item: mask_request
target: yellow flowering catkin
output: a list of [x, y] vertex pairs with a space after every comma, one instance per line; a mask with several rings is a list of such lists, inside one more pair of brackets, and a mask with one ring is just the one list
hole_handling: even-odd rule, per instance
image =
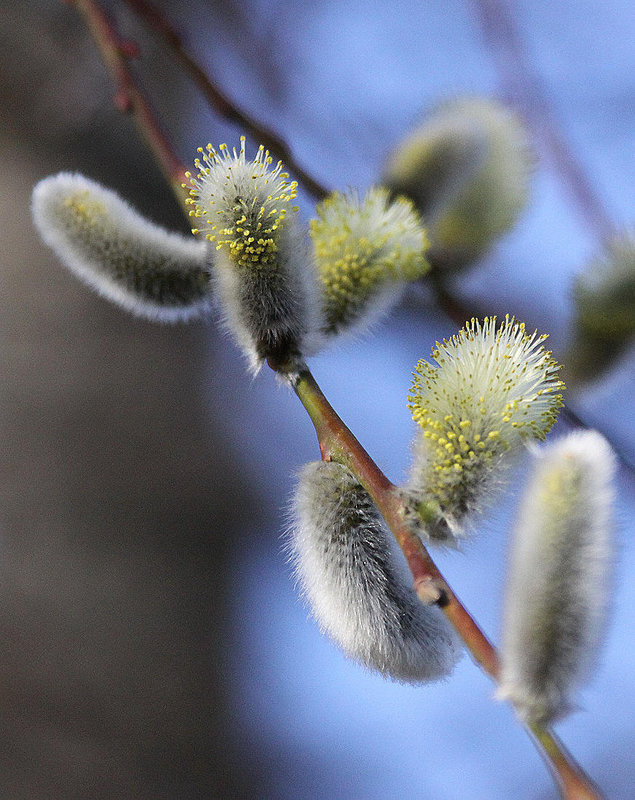
[[293, 366], [302, 357], [315, 350], [319, 311], [315, 274], [295, 219], [296, 207], [290, 205], [297, 192], [297, 184], [289, 181], [280, 161], [274, 168], [270, 154], [261, 146], [253, 160], [246, 160], [245, 138], [241, 137], [240, 151], [230, 150], [223, 143], [217, 151], [211, 144], [199, 149], [200, 157], [195, 160], [198, 175], [186, 174], [189, 180], [191, 216], [201, 227], [194, 227], [192, 233], [204, 235], [209, 242], [215, 284], [228, 327], [256, 370], [267, 358], [276, 364]]
[[339, 333], [348, 328], [358, 329], [373, 322], [397, 300], [404, 285], [423, 276], [430, 269], [424, 255], [428, 244], [426, 233], [410, 201], [403, 198], [391, 200], [387, 189], [373, 188], [362, 199], [354, 191], [347, 194], [334, 193], [316, 207], [317, 217], [309, 223], [315, 259], [322, 290], [326, 332], [330, 334]]
[[524, 442], [531, 439], [543, 440], [555, 421], [562, 402], [563, 383], [556, 377], [559, 367], [542, 343], [546, 337], [526, 334], [525, 325], [507, 316], [499, 326], [493, 316], [482, 321], [472, 319], [457, 335], [436, 345], [432, 353], [436, 364], [421, 360], [417, 366], [409, 402], [413, 418], [421, 428], [417, 441], [410, 488], [418, 490], [423, 498], [437, 503], [446, 518], [455, 524], [460, 533], [460, 519], [471, 511], [477, 510], [485, 494], [498, 480], [497, 470], [503, 457], [517, 449]]

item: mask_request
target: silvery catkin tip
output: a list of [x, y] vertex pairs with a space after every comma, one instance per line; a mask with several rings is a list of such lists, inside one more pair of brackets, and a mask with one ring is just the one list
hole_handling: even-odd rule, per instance
[[535, 458], [532, 476], [522, 499], [513, 536], [510, 570], [504, 608], [499, 698], [510, 700], [523, 720], [547, 723], [569, 710], [571, 691], [584, 679], [597, 646], [603, 625], [612, 552], [611, 517], [613, 494], [611, 483], [615, 468], [615, 458], [606, 440], [596, 431], [575, 432], [544, 448]]
[[144, 218], [114, 192], [79, 174], [63, 172], [40, 181], [33, 191], [32, 210], [34, 222], [43, 239], [73, 273], [103, 296], [137, 315], [158, 321], [170, 322], [189, 319], [211, 312], [212, 296], [205, 244], [165, 230]]

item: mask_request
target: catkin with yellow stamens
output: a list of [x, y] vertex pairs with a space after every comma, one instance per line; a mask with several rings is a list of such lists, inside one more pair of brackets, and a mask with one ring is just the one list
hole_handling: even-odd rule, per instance
[[417, 366], [409, 402], [413, 418], [420, 426], [409, 489], [419, 492], [423, 500], [438, 506], [444, 518], [460, 533], [462, 519], [470, 512], [478, 509], [487, 493], [499, 480], [498, 471], [504, 458], [530, 439], [543, 440], [555, 421], [562, 402], [563, 383], [556, 377], [559, 367], [542, 343], [546, 337], [527, 333], [524, 324], [508, 317], [498, 326], [492, 316], [481, 321], [473, 319], [455, 336], [436, 345], [432, 353], [436, 364], [421, 360]]
[[199, 148], [200, 157], [195, 160], [198, 175], [187, 174], [189, 179], [191, 215], [197, 226], [192, 230], [196, 234], [204, 234], [209, 244], [215, 284], [229, 328], [255, 370], [267, 359], [284, 371], [293, 369], [301, 358], [315, 350], [319, 325], [319, 306], [315, 274], [295, 219], [297, 207], [290, 205], [296, 196], [297, 184], [289, 181], [280, 161], [274, 168], [270, 154], [261, 146], [253, 160], [247, 161], [245, 153], [245, 138], [241, 137], [240, 150], [230, 152], [227, 146]]
[[423, 276], [430, 268], [424, 256], [428, 243], [425, 231], [411, 202], [404, 198], [390, 199], [388, 191], [383, 188], [373, 188], [362, 199], [354, 191], [347, 194], [334, 193], [317, 206], [317, 217], [309, 223], [315, 258], [322, 291], [326, 334], [336, 334], [348, 329], [358, 330], [369, 325], [397, 301], [405, 284]]

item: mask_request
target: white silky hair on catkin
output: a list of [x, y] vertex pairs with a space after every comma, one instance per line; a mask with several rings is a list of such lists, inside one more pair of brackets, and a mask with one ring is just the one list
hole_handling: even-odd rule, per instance
[[144, 218], [114, 192], [79, 174], [63, 172], [40, 181], [33, 190], [32, 210], [34, 222], [41, 236], [70, 270], [98, 293], [136, 315], [156, 321], [167, 322], [185, 321], [209, 313], [212, 307], [206, 243], [168, 231]]
[[311, 266], [307, 250], [298, 231], [292, 229], [280, 232], [280, 242], [276, 269], [238, 269], [230, 260], [226, 252], [209, 245], [214, 290], [221, 307], [221, 313], [225, 326], [247, 358], [251, 371], [257, 372], [268, 356], [285, 358], [288, 354], [303, 358], [315, 354], [322, 344], [319, 293], [316, 276]]
[[570, 709], [569, 694], [586, 677], [598, 645], [605, 616], [607, 590], [612, 557], [611, 510], [613, 495], [611, 483], [615, 469], [615, 457], [606, 440], [595, 430], [571, 434], [542, 449], [536, 457], [533, 473], [522, 500], [514, 533], [503, 621], [501, 683], [497, 695], [512, 702], [521, 718], [528, 721], [550, 722]]
[[403, 283], [393, 283], [377, 287], [372, 294], [366, 299], [362, 313], [348, 321], [346, 325], [334, 331], [323, 332], [319, 347], [330, 346], [336, 342], [339, 344], [354, 341], [362, 341], [368, 336], [374, 333], [399, 303], [407, 290], [407, 285]]
[[404, 576], [390, 544], [390, 535], [382, 518], [369, 495], [346, 467], [332, 462], [311, 462], [302, 469], [293, 502], [289, 546], [298, 582], [321, 629], [332, 637], [347, 655], [370, 669], [401, 682], [423, 683], [447, 677], [461, 655], [459, 640], [439, 608], [422, 604]]

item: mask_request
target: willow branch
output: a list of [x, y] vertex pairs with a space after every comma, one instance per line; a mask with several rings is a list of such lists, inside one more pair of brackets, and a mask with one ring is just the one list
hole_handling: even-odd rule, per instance
[[[329, 404], [308, 369], [303, 369], [292, 386], [314, 423], [323, 460], [334, 460], [347, 466], [370, 494], [397, 539], [413, 575], [414, 587], [421, 600], [426, 603], [435, 602], [441, 607], [475, 660], [494, 681], [498, 681], [499, 661], [497, 652], [447, 583], [418, 537], [411, 532], [404, 520], [404, 506], [397, 489], [381, 471]], [[120, 110], [131, 113], [138, 128], [186, 213], [185, 196], [181, 186], [186, 168], [159, 123], [156, 115], [127, 62], [136, 55], [136, 49], [131, 43], [120, 37], [113, 22], [97, 0], [64, 0], [67, 4], [75, 6], [84, 19], [117, 86], [116, 105]], [[299, 166], [286, 143], [236, 108], [221, 92], [186, 51], [174, 29], [144, 0], [124, 0], [161, 33], [183, 65], [195, 80], [217, 112], [247, 129], [264, 145], [281, 157], [313, 196], [322, 197], [329, 192]], [[599, 800], [600, 794], [559, 740], [549, 731], [536, 724], [529, 727], [537, 747], [549, 765], [566, 800]], [[460, 325], [470, 316], [439, 282], [436, 289], [445, 312]]]
[[601, 800], [602, 796], [600, 790], [583, 771], [561, 741], [556, 735], [537, 724], [531, 724], [526, 727], [537, 749], [548, 765], [563, 797], [568, 800]]
[[65, 0], [70, 5], [74, 5], [85, 21], [100, 51], [103, 61], [114, 79], [117, 90], [115, 97], [115, 104], [120, 110], [131, 114], [142, 137], [148, 146], [186, 213], [185, 200], [186, 196], [181, 185], [185, 180], [184, 174], [186, 167], [178, 157], [168, 137], [160, 126], [157, 115], [132, 72], [129, 65], [129, 59], [136, 54], [136, 48], [120, 36], [114, 23], [97, 0]]
[[305, 190], [319, 200], [327, 196], [330, 192], [298, 163], [290, 147], [281, 137], [249, 115], [233, 101], [229, 99], [190, 53], [178, 32], [164, 16], [148, 0], [123, 0], [127, 5], [142, 18], [161, 36], [174, 57], [196, 84], [210, 106], [216, 113], [250, 133], [255, 140], [277, 156], [301, 183]]
[[[328, 402], [308, 368], [304, 367], [291, 385], [307, 411], [314, 425], [323, 460], [340, 462], [354, 474], [370, 495], [392, 531], [404, 555], [413, 576], [413, 586], [423, 603], [435, 602], [441, 607], [474, 659], [494, 681], [498, 683], [500, 667], [498, 653], [448, 584], [419, 538], [411, 531], [404, 518], [404, 507], [397, 488], [382, 472]], [[547, 729], [536, 723], [528, 729], [537, 748], [548, 764], [564, 799], [569, 800], [597, 800], [601, 797], [597, 789], [557, 738]]]
[[[130, 68], [128, 60], [136, 54], [129, 42], [120, 37], [113, 22], [97, 0], [63, 0], [69, 4], [75, 5], [84, 18], [118, 87], [115, 101], [119, 109], [131, 113], [140, 132], [156, 159], [186, 214], [185, 194], [182, 188], [186, 167], [178, 157], [172, 144], [160, 125], [156, 114]], [[123, 0], [159, 33], [186, 70], [190, 74], [215, 110], [226, 118], [249, 130], [256, 139], [277, 154], [296, 175], [307, 191], [319, 199], [328, 194], [328, 190], [313, 178], [295, 161], [291, 149], [284, 140], [260, 125], [228, 99], [188, 53], [175, 29], [147, 0]], [[439, 270], [433, 270], [432, 275], [438, 300], [443, 312], [460, 327], [474, 315], [449, 292], [444, 284]], [[574, 412], [565, 406], [562, 413], [574, 427], [590, 427]], [[635, 469], [628, 455], [615, 448], [621, 463], [631, 471]], [[484, 9], [490, 9], [494, 0], [482, 0]], [[595, 207], [593, 203], [587, 204], [588, 209]]]

